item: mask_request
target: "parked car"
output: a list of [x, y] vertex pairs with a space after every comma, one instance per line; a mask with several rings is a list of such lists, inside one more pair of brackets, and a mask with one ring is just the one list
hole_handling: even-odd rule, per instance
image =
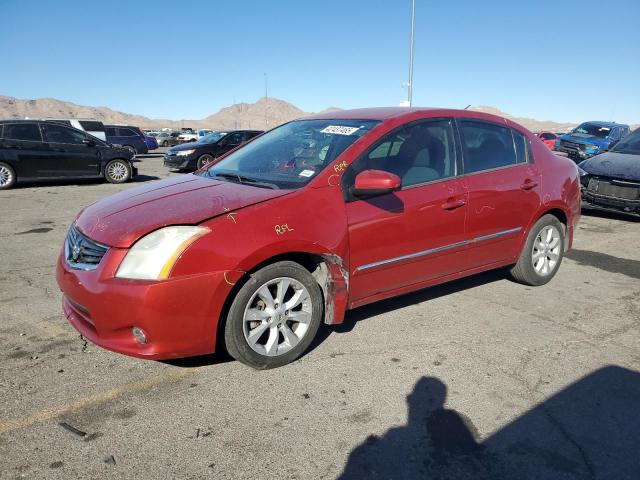
[[149, 151], [157, 149], [159, 145], [156, 139], [155, 135], [144, 135], [145, 139], [145, 142]]
[[197, 141], [214, 132], [213, 130], [207, 129], [200, 129], [194, 132], [184, 132], [179, 135], [180, 143], [188, 143]]
[[45, 118], [44, 121], [49, 121], [58, 123], [78, 129], [86, 132], [106, 142], [105, 126], [102, 122], [92, 119], [75, 119], [53, 118]]
[[148, 148], [145, 136], [138, 127], [122, 125], [106, 125], [105, 129], [107, 140], [110, 143], [122, 146], [128, 150], [134, 155], [139, 154], [144, 154], [148, 153]]
[[14, 120], [0, 120], [0, 190], [12, 188], [18, 180], [87, 177], [103, 177], [111, 183], [125, 183], [138, 173], [132, 162], [132, 155], [126, 150], [115, 147], [83, 131], [54, 122], [30, 120], [26, 121]]
[[180, 143], [178, 138], [180, 133], [176, 132], [160, 132], [155, 137], [157, 142], [159, 146], [166, 147], [178, 145]]
[[[63, 293], [63, 310], [70, 323], [88, 340], [105, 348], [140, 358], [165, 359], [212, 353], [223, 345], [233, 357], [255, 368], [277, 367], [293, 361], [309, 347], [321, 323], [341, 324], [348, 309], [494, 268], [509, 267], [514, 279], [528, 285], [546, 285], [558, 270], [565, 251], [571, 247], [580, 211], [580, 184], [577, 168], [570, 159], [553, 154], [534, 134], [510, 120], [480, 112], [440, 109], [379, 108], [325, 113], [286, 123], [260, 136], [199, 172], [154, 182], [112, 196], [86, 207], [74, 221], [57, 264], [57, 281]], [[79, 247], [87, 245], [95, 256], [74, 256]]]
[[548, 131], [544, 131], [536, 134], [550, 150], [553, 150], [555, 145], [555, 141], [556, 141], [558, 135], [553, 132]]
[[580, 161], [603, 152], [613, 147], [618, 141], [628, 135], [630, 130], [628, 125], [606, 122], [600, 122], [592, 121], [583, 123], [570, 132], [557, 138], [554, 147], [555, 150], [567, 153], [573, 160]]
[[640, 129], [637, 129], [618, 143], [609, 151], [590, 158], [581, 162], [578, 166], [581, 179], [583, 201], [595, 207], [616, 210], [631, 214], [640, 215]]
[[164, 161], [165, 166], [173, 169], [188, 170], [196, 170], [213, 161], [217, 158], [235, 148], [250, 140], [263, 132], [255, 130], [239, 130], [228, 132], [217, 132], [210, 134], [199, 141], [180, 145], [169, 149], [165, 154]]

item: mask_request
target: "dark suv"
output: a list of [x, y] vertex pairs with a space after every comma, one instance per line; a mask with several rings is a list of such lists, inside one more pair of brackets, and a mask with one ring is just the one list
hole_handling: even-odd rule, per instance
[[237, 130], [228, 132], [214, 132], [195, 142], [186, 143], [169, 149], [165, 155], [164, 164], [166, 167], [183, 170], [196, 170], [213, 161], [218, 157], [252, 139], [256, 136], [262, 133], [262, 131], [252, 130]]
[[107, 142], [124, 147], [134, 155], [137, 154], [144, 154], [148, 153], [148, 146], [146, 142], [145, 137], [139, 127], [134, 126], [112, 125], [105, 125], [105, 132]]
[[111, 183], [124, 183], [137, 174], [137, 169], [133, 166], [131, 153], [123, 148], [115, 147], [83, 131], [53, 122], [25, 120], [0, 120], [0, 190], [11, 188], [17, 180], [28, 179], [79, 177], [103, 177]]

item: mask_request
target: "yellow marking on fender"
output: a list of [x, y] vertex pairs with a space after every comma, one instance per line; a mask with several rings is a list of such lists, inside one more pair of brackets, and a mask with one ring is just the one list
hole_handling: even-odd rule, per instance
[[52, 419], [61, 415], [79, 410], [86, 407], [106, 402], [120, 397], [124, 395], [148, 389], [165, 382], [178, 380], [194, 373], [204, 367], [198, 367], [188, 370], [182, 370], [165, 375], [138, 382], [134, 382], [98, 394], [83, 398], [69, 404], [42, 410], [29, 416], [0, 422], [0, 434], [26, 427]]
[[236, 284], [235, 283], [231, 283], [227, 278], [227, 272], [223, 272], [225, 273], [223, 275], [225, 280], [227, 284], [232, 285], [232, 286]]

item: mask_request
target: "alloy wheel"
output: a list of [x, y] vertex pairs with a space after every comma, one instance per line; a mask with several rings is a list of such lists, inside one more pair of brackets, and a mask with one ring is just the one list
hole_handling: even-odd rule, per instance
[[13, 180], [13, 175], [11, 171], [6, 167], [2, 165], [1, 167], [0, 165], [0, 187], [4, 187], [10, 185]]
[[562, 245], [560, 232], [554, 225], [548, 225], [540, 230], [534, 241], [532, 249], [532, 262], [534, 269], [539, 276], [547, 276], [554, 272], [560, 258]]
[[261, 355], [270, 356], [279, 356], [285, 354], [297, 345], [307, 333], [312, 319], [313, 309], [311, 298], [309, 293], [302, 283], [295, 279], [288, 277], [279, 277], [264, 283], [251, 297], [245, 309], [243, 319], [243, 330], [245, 339], [250, 348]]
[[126, 179], [128, 174], [128, 170], [125, 164], [121, 162], [113, 162], [108, 165], [107, 169], [107, 173], [112, 180], [117, 181], [122, 181]]

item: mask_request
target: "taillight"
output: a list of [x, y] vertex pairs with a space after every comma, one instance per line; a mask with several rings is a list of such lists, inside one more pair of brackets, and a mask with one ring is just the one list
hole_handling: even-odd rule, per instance
[[140, 139], [141, 140], [144, 142], [145, 141], [146, 141], [145, 137], [143, 136], [141, 136]]

